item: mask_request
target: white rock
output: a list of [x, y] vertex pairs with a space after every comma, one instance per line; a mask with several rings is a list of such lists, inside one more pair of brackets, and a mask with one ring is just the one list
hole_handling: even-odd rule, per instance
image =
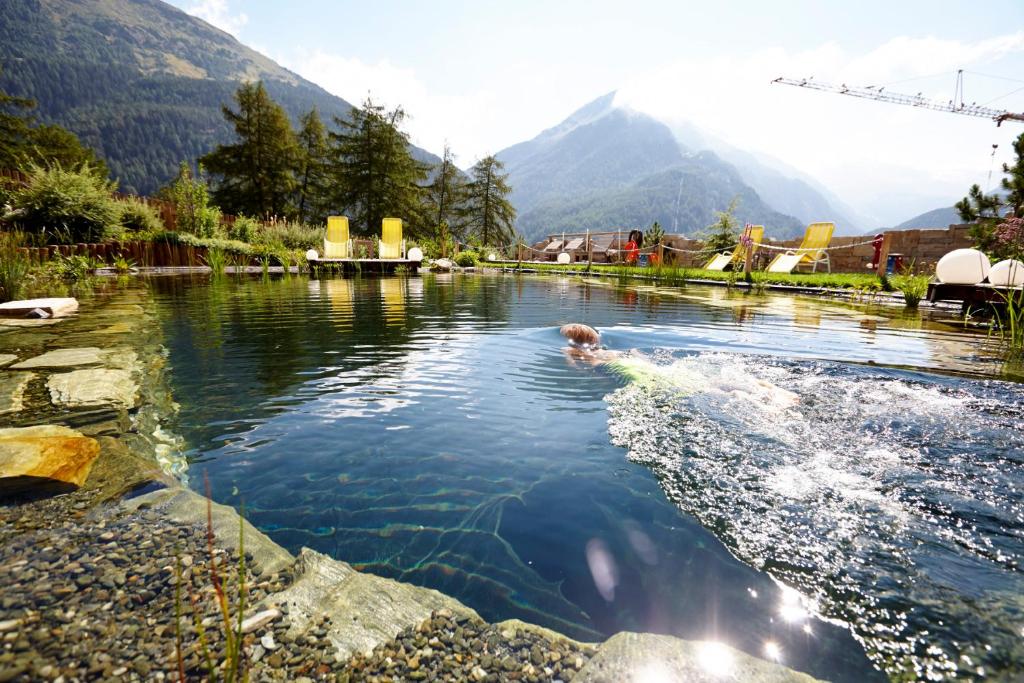
[[0, 621], [0, 633], [4, 633], [12, 631], [16, 629], [20, 624], [22, 620], [16, 619], [12, 619], [10, 620]]
[[273, 621], [281, 616], [281, 612], [277, 608], [272, 608], [257, 613], [245, 619], [242, 623], [242, 633], [249, 633], [264, 626]]
[[276, 650], [278, 646], [274, 640], [273, 633], [269, 632], [261, 637], [260, 643], [265, 650], [270, 651]]

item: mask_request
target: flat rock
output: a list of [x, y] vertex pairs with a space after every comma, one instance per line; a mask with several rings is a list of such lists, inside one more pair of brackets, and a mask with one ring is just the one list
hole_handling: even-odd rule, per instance
[[9, 354], [0, 354], [0, 367], [4, 367], [12, 363], [18, 359], [17, 355]]
[[87, 365], [97, 365], [102, 363], [106, 357], [107, 353], [96, 347], [82, 347], [52, 350], [12, 366], [12, 369], [59, 368]]
[[325, 614], [331, 617], [328, 637], [337, 649], [339, 658], [347, 658], [357, 651], [369, 655], [375, 646], [392, 639], [406, 627], [419, 625], [435, 611], [448, 608], [455, 615], [479, 618], [475, 612], [458, 601], [437, 591], [357, 571], [348, 564], [304, 547], [295, 563], [295, 580], [290, 587], [270, 597], [274, 604], [288, 603], [293, 633], [301, 633]]
[[0, 429], [0, 494], [18, 493], [40, 487], [53, 487], [65, 489], [81, 486], [88, 476], [93, 463], [99, 454], [100, 447], [97, 441], [67, 427], [43, 425], [31, 427]]
[[6, 302], [0, 305], [0, 317], [9, 317], [18, 318], [25, 317], [37, 309], [41, 310], [51, 317], [60, 317], [68, 315], [78, 310], [78, 303], [75, 298], [66, 297], [62, 298], [46, 298]]
[[35, 377], [34, 373], [28, 372], [13, 372], [0, 374], [0, 414], [18, 412], [23, 409], [23, 399], [25, 390], [31, 380]]
[[606, 640], [572, 680], [576, 683], [640, 683], [648, 681], [686, 681], [696, 683], [746, 682], [753, 683], [814, 683], [817, 679], [775, 663], [762, 660], [720, 643], [699, 641], [688, 641], [663, 635], [621, 632]]
[[131, 408], [135, 407], [138, 401], [138, 387], [128, 370], [104, 368], [95, 368], [55, 374], [48, 377], [47, 385], [54, 405], [70, 407], [102, 406], [107, 405], [118, 407]]

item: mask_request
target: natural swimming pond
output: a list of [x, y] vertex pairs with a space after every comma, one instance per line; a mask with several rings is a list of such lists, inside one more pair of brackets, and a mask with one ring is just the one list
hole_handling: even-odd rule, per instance
[[[872, 309], [781, 295], [750, 295], [721, 289], [630, 287], [546, 277], [427, 275], [401, 278], [239, 280], [151, 279], [169, 356], [169, 377], [181, 410], [173, 427], [187, 442], [192, 485], [200, 490], [207, 472], [217, 501], [243, 506], [251, 521], [293, 552], [306, 545], [372, 572], [439, 589], [462, 600], [490, 620], [519, 617], [585, 640], [623, 630], [652, 631], [723, 642], [833, 681], [884, 679], [871, 663], [909, 677], [948, 674], [1010, 678], [1024, 666], [1024, 478], [1023, 387], [990, 377], [996, 367], [979, 352], [979, 335], [894, 309]], [[568, 358], [556, 328], [573, 320], [600, 328], [607, 347], [642, 353], [665, 381], [630, 382], [612, 370]], [[772, 405], [759, 392], [769, 383], [799, 395], [796, 406]]]

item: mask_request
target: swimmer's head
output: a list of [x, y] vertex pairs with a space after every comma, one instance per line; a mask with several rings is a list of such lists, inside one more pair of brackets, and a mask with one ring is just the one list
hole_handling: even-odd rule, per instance
[[565, 325], [560, 328], [560, 333], [568, 339], [570, 343], [576, 346], [587, 348], [596, 348], [600, 346], [601, 339], [599, 333], [593, 328], [583, 324], [574, 323]]

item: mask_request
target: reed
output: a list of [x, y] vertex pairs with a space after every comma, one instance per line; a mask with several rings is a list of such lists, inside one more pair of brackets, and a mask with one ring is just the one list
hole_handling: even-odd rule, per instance
[[1024, 356], [1024, 290], [1009, 290], [999, 294], [1003, 301], [1003, 306], [994, 306], [993, 325], [990, 332], [997, 334], [1005, 352], [1011, 357], [1019, 357]]
[[214, 277], [218, 277], [223, 276], [227, 262], [227, 255], [223, 250], [215, 248], [208, 248], [203, 260], [207, 266], [211, 268], [212, 273]]
[[24, 287], [25, 281], [30, 269], [30, 263], [28, 259], [20, 249], [24, 241], [23, 235], [19, 233], [0, 233], [0, 302], [18, 299]]

